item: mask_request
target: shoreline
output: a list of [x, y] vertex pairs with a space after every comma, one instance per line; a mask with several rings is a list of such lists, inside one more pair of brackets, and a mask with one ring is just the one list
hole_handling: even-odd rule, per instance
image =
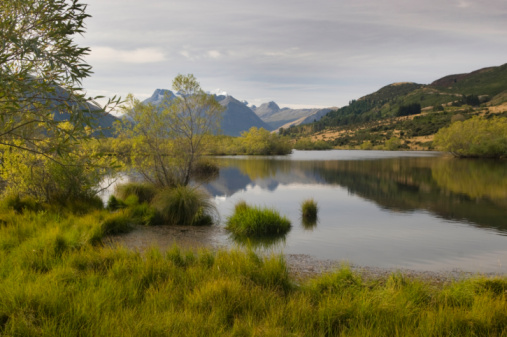
[[[298, 282], [314, 278], [344, 266], [348, 266], [354, 272], [359, 274], [365, 280], [384, 280], [393, 274], [400, 274], [410, 279], [417, 279], [435, 285], [442, 285], [465, 279], [482, 276], [487, 277], [506, 277], [507, 273], [500, 273], [490, 272], [486, 273], [465, 271], [456, 269], [452, 270], [433, 271], [429, 270], [415, 270], [408, 268], [393, 268], [364, 266], [337, 260], [316, 258], [307, 254], [288, 254], [282, 253], [285, 259], [289, 273]], [[213, 251], [222, 250], [229, 250], [234, 248], [216, 239], [215, 235], [224, 229], [217, 227], [158, 226], [153, 227], [137, 226], [132, 232], [109, 237], [106, 241], [109, 247], [122, 246], [134, 251], [143, 252], [153, 247], [158, 247], [162, 252], [177, 246], [183, 250], [192, 250], [197, 252], [201, 249], [208, 249]], [[261, 251], [256, 254], [263, 255]]]

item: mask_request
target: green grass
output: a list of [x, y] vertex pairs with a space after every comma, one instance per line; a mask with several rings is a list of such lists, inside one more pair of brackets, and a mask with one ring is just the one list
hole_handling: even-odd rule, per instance
[[152, 184], [146, 183], [132, 182], [127, 183], [116, 186], [115, 191], [115, 197], [124, 200], [133, 195], [137, 197], [139, 203], [147, 202], [149, 203], [153, 199], [157, 192], [157, 188]]
[[317, 202], [312, 198], [310, 199], [304, 200], [301, 205], [301, 214], [302, 218], [309, 222], [317, 222], [318, 210]]
[[285, 217], [280, 216], [279, 212], [273, 209], [267, 208], [261, 208], [247, 205], [245, 202], [239, 202], [235, 207], [234, 213], [227, 219], [226, 228], [235, 235], [242, 237], [255, 237], [275, 235], [285, 235], [290, 230], [291, 226], [290, 221]]
[[0, 336], [507, 336], [507, 277], [480, 277], [437, 285], [395, 274], [377, 279], [365, 278], [345, 267], [321, 276], [296, 282], [281, 255], [260, 256], [250, 251], [182, 251], [177, 246], [166, 252], [154, 248], [142, 254], [119, 247], [92, 245], [94, 238], [101, 240], [116, 227], [104, 223], [122, 223], [121, 212], [113, 216], [104, 209], [87, 214], [62, 216], [58, 213], [25, 211], [21, 214], [5, 209], [0, 216]]
[[212, 225], [216, 220], [219, 217], [214, 204], [210, 199], [206, 192], [202, 189], [189, 186], [178, 186], [174, 188], [170, 188], [159, 191], [153, 199], [151, 204], [161, 216], [166, 224], [171, 225], [193, 225], [197, 226], [208, 225]]

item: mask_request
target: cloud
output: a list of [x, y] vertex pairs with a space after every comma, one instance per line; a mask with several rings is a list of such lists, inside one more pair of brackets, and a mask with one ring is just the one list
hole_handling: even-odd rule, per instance
[[207, 54], [210, 58], [217, 59], [221, 57], [222, 56], [220, 52], [216, 50], [211, 50], [207, 52]]
[[121, 50], [108, 47], [91, 47], [91, 52], [87, 59], [91, 62], [98, 62], [115, 63], [119, 62], [121, 63], [140, 64], [161, 62], [166, 59], [164, 53], [158, 48], [138, 48], [131, 50]]

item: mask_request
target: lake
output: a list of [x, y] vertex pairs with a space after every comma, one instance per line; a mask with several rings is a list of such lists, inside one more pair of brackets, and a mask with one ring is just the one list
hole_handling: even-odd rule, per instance
[[[329, 151], [294, 151], [290, 156], [270, 157], [223, 157], [218, 159], [221, 169], [218, 178], [204, 185], [214, 199], [222, 218], [222, 226], [237, 202], [242, 200], [252, 205], [274, 208], [291, 220], [292, 228], [286, 237], [251, 244], [264, 250], [272, 249], [289, 254], [306, 254], [317, 259], [328, 259], [344, 261], [357, 265], [387, 268], [402, 268], [433, 271], [459, 270], [475, 272], [507, 273], [507, 165], [506, 161], [459, 160], [434, 152], [405, 152], [333, 150]], [[318, 221], [314, 226], [301, 224], [300, 205], [308, 197], [316, 200], [319, 208]], [[233, 244], [233, 238], [214, 238], [223, 243]]]
[[[248, 245], [262, 252], [282, 252], [286, 254], [304, 254], [314, 259], [341, 261], [360, 266], [428, 271], [459, 271], [507, 274], [507, 161], [459, 160], [437, 152], [408, 152], [332, 150], [328, 151], [294, 151], [291, 155], [275, 157], [220, 157], [216, 159], [221, 168], [217, 178], [201, 186], [209, 192], [216, 204], [222, 221], [217, 227], [197, 229], [197, 245], [222, 246]], [[224, 230], [225, 222], [239, 200], [251, 205], [274, 208], [291, 221], [292, 227], [287, 236], [258, 241], [237, 242]], [[162, 226], [167, 228], [146, 228], [131, 236], [130, 246], [154, 244], [166, 246], [187, 241], [192, 230]], [[300, 213], [301, 202], [311, 197], [319, 204], [318, 221], [314, 224], [303, 224]]]

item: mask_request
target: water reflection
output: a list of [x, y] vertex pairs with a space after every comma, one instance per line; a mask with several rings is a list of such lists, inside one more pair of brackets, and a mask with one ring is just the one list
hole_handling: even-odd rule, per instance
[[230, 233], [229, 238], [232, 242], [241, 246], [250, 248], [255, 249], [259, 249], [281, 250], [284, 248], [286, 241], [286, 235], [271, 236], [255, 237], [250, 237], [238, 236]]
[[225, 158], [219, 162], [223, 166], [218, 179], [207, 185], [208, 191], [215, 196], [231, 196], [238, 192], [257, 187], [272, 192], [280, 186], [288, 186], [296, 184], [313, 185], [334, 185], [346, 188], [349, 193], [374, 202], [383, 209], [395, 212], [412, 212], [423, 209], [445, 220], [466, 222], [481, 227], [490, 227], [507, 234], [507, 166], [505, 161], [475, 161], [426, 156], [424, 157], [406, 157], [364, 160], [294, 160], [290, 158], [275, 159], [253, 158]]

